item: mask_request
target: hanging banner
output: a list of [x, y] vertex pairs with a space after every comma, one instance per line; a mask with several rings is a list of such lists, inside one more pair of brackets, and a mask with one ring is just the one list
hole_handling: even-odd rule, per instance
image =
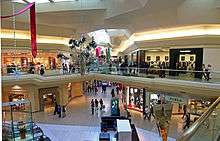
[[1, 16], [1, 19], [6, 18], [8, 18], [19, 15], [23, 13], [29, 9], [35, 4], [33, 3], [29, 3], [27, 6], [15, 13], [11, 15], [3, 16]]
[[36, 34], [36, 17], [35, 8], [35, 4], [33, 4], [30, 8], [30, 22], [31, 36], [31, 40], [32, 54], [34, 58], [36, 57], [37, 53], [37, 49]]

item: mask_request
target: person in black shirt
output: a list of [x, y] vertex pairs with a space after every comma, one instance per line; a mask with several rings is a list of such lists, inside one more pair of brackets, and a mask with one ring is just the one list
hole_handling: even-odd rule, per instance
[[40, 71], [40, 75], [44, 75], [45, 71], [43, 65], [41, 65]]
[[102, 110], [103, 106], [103, 100], [101, 98], [99, 102], [100, 102], [100, 110]]
[[187, 113], [185, 119], [185, 124], [183, 128], [184, 129], [191, 127], [190, 126], [190, 115], [191, 114]]
[[65, 106], [62, 106], [62, 117], [64, 118], [66, 115], [66, 110]]
[[58, 106], [56, 102], [55, 103], [54, 115], [58, 114], [57, 113]]
[[92, 114], [94, 114], [94, 109], [95, 103], [94, 105], [94, 100], [92, 98], [91, 103]]
[[95, 105], [97, 111], [98, 109], [98, 103], [99, 103], [97, 99], [95, 99]]

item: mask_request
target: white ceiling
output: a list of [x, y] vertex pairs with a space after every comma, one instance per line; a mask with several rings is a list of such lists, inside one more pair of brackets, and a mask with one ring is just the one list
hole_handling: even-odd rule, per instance
[[[197, 24], [216, 23], [220, 23], [220, 5], [219, 0], [73, 0], [69, 1], [54, 3], [46, 3], [36, 4], [37, 18], [37, 34], [70, 37], [73, 32], [79, 34], [93, 31], [101, 29], [123, 29], [127, 32], [120, 33], [122, 32], [108, 32], [112, 35], [110, 40], [115, 40], [117, 46], [123, 38], [124, 39], [133, 33], [148, 30], [178, 26]], [[29, 11], [24, 14], [16, 17], [16, 29], [29, 30]], [[3, 0], [1, 3], [1, 15], [8, 15], [12, 13], [12, 4], [10, 0]], [[2, 20], [2, 28], [12, 28], [12, 19], [8, 19], [6, 20]], [[23, 8], [24, 4], [15, 3], [16, 10]]]

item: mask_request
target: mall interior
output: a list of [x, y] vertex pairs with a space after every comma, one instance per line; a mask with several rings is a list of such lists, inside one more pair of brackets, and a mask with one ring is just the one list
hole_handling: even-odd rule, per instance
[[1, 105], [2, 141], [9, 141], [135, 141], [220, 141], [220, 0], [214, 0], [88, 0], [1, 0]]

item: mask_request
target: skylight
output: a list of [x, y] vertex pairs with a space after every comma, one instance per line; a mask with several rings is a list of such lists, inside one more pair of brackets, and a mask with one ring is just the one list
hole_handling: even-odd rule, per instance
[[88, 33], [88, 34], [91, 38], [93, 36], [95, 40], [95, 42], [99, 44], [104, 44], [102, 43], [106, 44], [110, 43], [110, 38], [107, 32], [103, 29], [100, 29], [102, 30], [98, 30], [93, 32]]

